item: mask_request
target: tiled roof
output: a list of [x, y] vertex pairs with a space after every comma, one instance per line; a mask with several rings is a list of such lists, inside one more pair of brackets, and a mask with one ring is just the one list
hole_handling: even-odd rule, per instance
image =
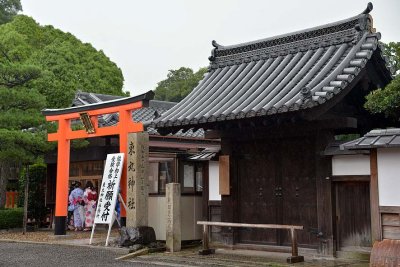
[[354, 80], [372, 57], [382, 65], [387, 79], [391, 80], [391, 74], [387, 63], [381, 54], [382, 50], [379, 46], [380, 33], [373, 33], [371, 17], [368, 13], [373, 9], [370, 4], [365, 12], [355, 17], [326, 25], [293, 33], [242, 44], [230, 46], [222, 46], [213, 41], [214, 48], [210, 60], [209, 72], [194, 90], [184, 99], [152, 123], [157, 127], [168, 127], [184, 125], [191, 125], [269, 115], [294, 111], [311, 108], [322, 104], [343, 91], [350, 82]]
[[112, 100], [117, 99], [124, 98], [121, 96], [117, 96], [101, 94], [93, 93], [83, 92], [79, 90], [79, 91], [76, 92], [75, 97], [73, 101], [72, 106], [79, 106], [96, 103]]
[[[175, 102], [162, 101], [156, 100], [150, 100], [148, 107], [143, 107], [132, 112], [132, 117], [133, 121], [138, 122], [150, 122], [159, 117], [165, 112], [176, 104]], [[101, 94], [78, 91], [75, 96], [75, 98], [73, 101], [72, 106], [81, 106], [104, 102], [112, 100], [124, 98], [120, 96], [113, 96]], [[200, 128], [196, 130], [191, 129], [184, 131], [182, 129], [174, 134], [168, 134], [171, 136], [179, 137], [200, 138], [204, 138], [204, 130]], [[118, 123], [119, 117], [117, 113], [101, 115], [98, 118], [99, 126], [101, 127], [114, 125]], [[147, 132], [152, 135], [160, 135], [156, 129], [151, 127], [147, 127]]]
[[104, 108], [128, 104], [140, 101], [147, 104], [154, 96], [154, 92], [150, 91], [140, 95], [129, 97], [121, 97], [106, 101], [101, 101], [99, 98], [96, 102], [81, 104], [83, 103], [79, 104], [81, 102], [75, 102], [75, 104], [78, 103], [77, 105], [72, 105], [71, 107], [58, 109], [43, 109], [42, 114], [46, 116], [50, 116], [66, 114], [71, 113], [77, 113], [91, 110]]
[[389, 147], [400, 147], [400, 128], [394, 128], [392, 129], [385, 129], [373, 130], [368, 133], [362, 137], [358, 139], [342, 144], [340, 147], [341, 150], [358, 149], [382, 148]]
[[369, 150], [368, 149], [352, 150], [345, 149], [341, 149], [341, 146], [347, 141], [334, 141], [330, 143], [329, 143], [327, 147], [325, 149], [323, 153], [323, 155], [327, 156], [342, 155], [348, 155], [365, 154], [369, 154]]

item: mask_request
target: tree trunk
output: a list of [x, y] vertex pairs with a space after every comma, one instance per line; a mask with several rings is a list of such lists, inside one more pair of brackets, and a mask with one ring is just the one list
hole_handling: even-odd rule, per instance
[[0, 162], [0, 208], [1, 208], [5, 207], [6, 195], [6, 190], [8, 179], [6, 172], [6, 167], [4, 163], [2, 162]]

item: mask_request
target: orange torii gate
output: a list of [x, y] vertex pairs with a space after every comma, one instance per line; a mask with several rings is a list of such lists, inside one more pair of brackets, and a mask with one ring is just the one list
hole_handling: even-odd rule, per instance
[[[48, 133], [48, 141], [58, 141], [56, 189], [55, 224], [55, 235], [64, 235], [66, 232], [66, 223], [68, 200], [68, 190], [70, 153], [70, 140], [84, 138], [88, 138], [115, 135], [119, 135], [119, 141], [120, 153], [127, 153], [127, 139], [128, 133], [140, 132], [144, 130], [143, 124], [139, 122], [133, 122], [132, 117], [132, 111], [143, 107], [148, 106], [149, 100], [153, 99], [154, 93], [150, 91], [139, 96], [123, 98], [89, 105], [59, 109], [46, 109], [41, 112], [46, 116], [46, 121], [51, 121], [58, 122], [58, 128], [57, 133]], [[119, 121], [117, 125], [98, 127], [98, 115], [117, 113], [119, 114]], [[126, 201], [127, 173], [127, 164], [125, 161], [120, 184], [122, 198]], [[81, 119], [86, 129], [73, 131], [71, 128], [71, 120]], [[126, 210], [121, 206], [121, 217], [126, 217]]]

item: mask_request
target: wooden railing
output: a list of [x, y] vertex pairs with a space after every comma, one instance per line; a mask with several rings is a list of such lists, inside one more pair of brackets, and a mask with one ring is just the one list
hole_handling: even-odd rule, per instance
[[304, 257], [298, 255], [298, 251], [297, 238], [296, 230], [303, 230], [303, 226], [290, 225], [268, 224], [256, 224], [238, 223], [220, 222], [198, 221], [197, 224], [199, 225], [203, 225], [203, 249], [198, 253], [202, 255], [206, 255], [214, 253], [214, 250], [209, 248], [209, 226], [230, 227], [256, 228], [269, 229], [285, 229], [289, 230], [291, 238], [291, 250], [292, 256], [287, 259], [288, 264], [289, 263], [304, 262]]

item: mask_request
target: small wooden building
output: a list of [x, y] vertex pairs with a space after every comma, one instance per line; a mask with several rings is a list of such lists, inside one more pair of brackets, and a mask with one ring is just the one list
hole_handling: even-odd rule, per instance
[[[362, 179], [367, 174], [366, 178], [370, 178], [371, 188], [369, 195], [371, 202], [370, 214], [372, 222], [377, 226], [372, 229], [379, 240], [386, 239], [400, 240], [400, 144], [400, 128], [393, 129], [373, 130], [362, 137], [353, 141], [342, 144], [340, 148], [344, 151], [356, 151], [363, 153], [362, 160], [353, 154], [345, 158], [348, 165], [356, 166], [363, 165], [363, 168], [354, 168], [350, 175], [353, 176], [352, 180]], [[338, 156], [333, 156], [333, 161], [337, 160]], [[341, 175], [347, 175], [348, 170]]]
[[[200, 128], [209, 129], [205, 137], [220, 136], [224, 165], [220, 165], [220, 172], [226, 180], [220, 179], [220, 184], [225, 190], [220, 201], [209, 201], [209, 214], [226, 222], [304, 225], [304, 230], [298, 233], [299, 246], [324, 255], [334, 255], [343, 248], [338, 239], [340, 235], [337, 231], [335, 213], [335, 188], [332, 179], [332, 159], [324, 155], [325, 148], [342, 134], [355, 133], [363, 134], [374, 127], [387, 126], [387, 122], [383, 117], [369, 115], [363, 108], [366, 94], [377, 88], [384, 86], [392, 79], [390, 69], [382, 54], [379, 44], [380, 34], [376, 32], [370, 12], [373, 6], [369, 4], [365, 11], [351, 18], [305, 30], [241, 44], [224, 46], [214, 41], [208, 73], [195, 89], [184, 99], [150, 124], [156, 127], [161, 134], [184, 128]], [[290, 237], [286, 231], [253, 229], [224, 229], [221, 239], [225, 244], [241, 248], [273, 248], [290, 245]], [[356, 207], [370, 204], [355, 202], [354, 195], [347, 194], [347, 203], [351, 202]], [[370, 246], [376, 235], [364, 245]], [[358, 220], [369, 219], [366, 213]], [[353, 226], [344, 224], [345, 229]]]

